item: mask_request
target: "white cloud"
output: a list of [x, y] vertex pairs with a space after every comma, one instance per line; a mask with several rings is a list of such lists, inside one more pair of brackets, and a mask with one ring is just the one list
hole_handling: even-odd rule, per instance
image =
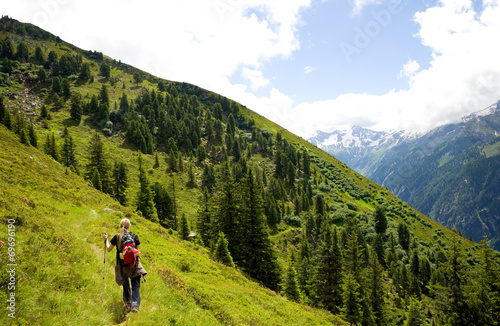
[[[484, 0], [482, 8], [476, 12], [470, 0], [442, 0], [437, 5], [415, 15], [414, 20], [420, 27], [417, 37], [432, 51], [432, 60], [426, 69], [421, 69], [412, 59], [403, 66], [401, 74], [410, 80], [408, 89], [396, 91], [392, 90], [383, 95], [357, 94], [343, 94], [334, 99], [296, 104], [289, 95], [273, 87], [265, 97], [258, 97], [251, 91], [270, 86], [270, 82], [262, 72], [262, 66], [275, 58], [287, 58], [300, 49], [297, 30], [301, 23], [300, 16], [302, 10], [311, 6], [311, 0], [258, 0], [170, 1], [150, 0], [147, 6], [132, 0], [85, 1], [81, 2], [62, 0], [22, 0], [2, 3], [2, 13], [23, 21], [33, 22], [82, 48], [101, 51], [110, 56], [167, 79], [190, 82], [232, 98], [300, 135], [306, 136], [317, 130], [328, 130], [356, 125], [378, 129], [428, 129], [444, 123], [457, 121], [461, 116], [483, 108], [500, 99], [500, 47], [496, 44], [500, 30], [500, 11], [499, 0]], [[378, 2], [373, 0], [353, 0], [354, 12], [359, 12], [368, 5]], [[232, 84], [228, 78], [238, 73], [242, 74], [246, 84]]]
[[70, 42], [82, 48], [101, 51], [110, 56], [164, 78], [193, 83], [209, 89], [220, 89], [227, 77], [240, 71], [244, 72], [254, 87], [265, 85], [265, 78], [255, 72], [261, 65], [276, 57], [288, 57], [300, 47], [297, 37], [297, 26], [300, 22], [300, 12], [311, 5], [311, 0], [293, 0], [285, 2], [278, 0], [251, 0], [171, 1], [151, 0], [146, 4], [131, 0], [86, 1], [52, 0], [25, 0], [23, 1], [9, 1], [2, 5], [2, 12], [22, 21], [32, 22]]
[[351, 14], [355, 16], [358, 15], [360, 15], [362, 11], [364, 8], [365, 7], [371, 4], [379, 4], [380, 2], [380, 0], [350, 0], [351, 4], [352, 2], [353, 8]]
[[405, 65], [404, 63], [403, 69], [399, 72], [398, 77], [399, 79], [412, 77], [420, 68], [420, 66], [416, 60], [409, 59], [409, 60]]
[[307, 66], [305, 68], [304, 66], [304, 71], [307, 75], [308, 74], [312, 72], [316, 71], [316, 68], [315, 67]]
[[410, 78], [409, 89], [396, 91], [392, 90], [382, 95], [358, 94], [344, 94], [332, 100], [295, 104], [290, 106], [290, 116], [282, 122], [291, 130], [303, 136], [308, 136], [316, 130], [330, 130], [358, 125], [379, 130], [390, 129], [428, 130], [442, 124], [458, 122], [462, 116], [486, 107], [500, 100], [500, 48], [496, 41], [500, 32], [500, 8], [498, 0], [484, 1], [481, 10], [475, 11], [470, 0], [442, 0], [436, 6], [415, 14], [415, 20], [420, 26], [418, 36], [423, 44], [432, 50], [432, 59], [428, 69], [418, 70], [418, 63], [410, 61], [403, 67], [402, 74]]
[[258, 70], [246, 68], [245, 66], [242, 71], [242, 77], [250, 81], [252, 90], [257, 90], [268, 85], [269, 84], [269, 80], [265, 78], [264, 77], [262, 72]]

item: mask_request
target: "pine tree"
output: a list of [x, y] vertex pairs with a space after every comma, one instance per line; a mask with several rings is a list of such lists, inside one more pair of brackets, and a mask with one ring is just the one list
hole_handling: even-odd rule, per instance
[[228, 241], [225, 237], [223, 232], [219, 232], [219, 233], [214, 253], [214, 259], [219, 262], [227, 266], [234, 267], [235, 267], [234, 263], [228, 248]]
[[286, 297], [295, 301], [299, 302], [301, 297], [298, 285], [297, 274], [296, 270], [293, 264], [293, 260], [291, 259], [290, 259], [287, 270], [285, 278], [285, 281], [283, 285], [283, 292]]
[[385, 210], [382, 206], [378, 206], [376, 207], [375, 216], [375, 230], [377, 234], [383, 234], [386, 232], [387, 228], [387, 219], [385, 215]]
[[99, 172], [96, 166], [94, 168], [91, 180], [93, 187], [100, 191], [102, 191], [102, 184]]
[[38, 147], [38, 140], [36, 132], [35, 133], [34, 125], [30, 123], [28, 127], [28, 131], [29, 141], [31, 145], [32, 146], [36, 148]]
[[115, 161], [113, 171], [113, 197], [121, 203], [119, 204], [125, 205], [127, 204], [126, 189], [128, 186], [128, 171], [125, 163], [121, 162]]
[[243, 202], [241, 204], [243, 208], [241, 216], [240, 228], [241, 244], [241, 254], [242, 260], [237, 262], [250, 276], [260, 281], [265, 285], [273, 290], [277, 290], [279, 285], [281, 273], [277, 259], [277, 255], [273, 246], [270, 240], [265, 219], [262, 196], [261, 190], [254, 179], [252, 170], [250, 169], [247, 174], [246, 178], [242, 179], [241, 185]]
[[479, 269], [476, 273], [474, 288], [474, 295], [477, 313], [475, 319], [479, 325], [500, 325], [500, 269], [494, 258], [495, 253], [488, 245], [486, 235], [480, 243], [481, 248], [480, 265]]
[[375, 325], [386, 325], [387, 323], [385, 303], [385, 295], [383, 285], [383, 270], [376, 253], [372, 251], [371, 255], [370, 284], [370, 297], [372, 312], [375, 319]]
[[343, 303], [342, 314], [345, 320], [354, 325], [360, 325], [362, 321], [362, 315], [363, 315], [361, 303], [363, 299], [359, 292], [360, 286], [352, 273], [348, 273], [345, 279], [345, 282], [343, 288]]
[[155, 169], [159, 168], [160, 165], [158, 156], [158, 152], [156, 152], [155, 155], [155, 162], [153, 166], [154, 170]]
[[323, 239], [320, 245], [317, 253], [316, 266], [313, 282], [315, 293], [315, 298], [319, 304], [334, 314], [338, 314], [342, 305], [342, 257], [338, 239], [338, 231], [335, 226], [332, 232], [330, 225], [324, 226]]
[[409, 298], [408, 309], [406, 315], [405, 313], [406, 317], [404, 324], [404, 326], [422, 326], [426, 325], [425, 318], [422, 312], [422, 307], [421, 303], [417, 298], [413, 296]]
[[60, 159], [59, 152], [57, 148], [54, 131], [53, 132], [47, 133], [46, 140], [44, 147], [44, 152], [48, 155], [49, 155], [57, 161], [61, 160]]
[[157, 223], [159, 222], [157, 212], [154, 203], [154, 195], [152, 190], [150, 186], [149, 180], [147, 176], [143, 166], [142, 155], [139, 153], [138, 161], [139, 165], [139, 178], [140, 188], [137, 195], [137, 210], [141, 212], [143, 217], [149, 220]]
[[74, 143], [72, 136], [68, 134], [64, 139], [64, 141], [61, 152], [62, 158], [62, 164], [67, 167], [74, 166], [72, 167], [77, 168], [78, 165], [75, 154], [76, 146]]
[[81, 96], [78, 94], [76, 94], [72, 96], [71, 101], [70, 115], [72, 119], [79, 123], [81, 120], [81, 118], [83, 111], [81, 100]]
[[187, 240], [190, 233], [190, 229], [188, 223], [185, 213], [183, 213], [180, 220], [179, 227], [179, 231], [178, 229], [179, 235], [183, 240]]
[[196, 227], [198, 234], [206, 247], [210, 247], [212, 243], [211, 224], [211, 214], [209, 206], [209, 195], [207, 190], [205, 189], [203, 199], [203, 206], [198, 212], [198, 217]]
[[310, 284], [311, 280], [310, 279], [312, 275], [311, 266], [311, 247], [304, 231], [303, 235], [300, 248], [299, 264], [298, 273], [298, 283], [299, 289], [306, 297], [310, 297]]
[[109, 174], [110, 174], [110, 168], [106, 158], [106, 155], [103, 141], [98, 133], [94, 133], [91, 137], [88, 150], [89, 155], [87, 164], [86, 169], [86, 178], [91, 181], [94, 171], [96, 167], [99, 173], [102, 185], [102, 191], [108, 194], [112, 194], [113, 190]]
[[4, 124], [3, 123], [4, 120], [5, 114], [7, 110], [3, 101], [3, 97], [1, 95], [0, 98], [0, 123]]
[[156, 206], [159, 222], [163, 227], [168, 228], [174, 228], [174, 210], [172, 198], [169, 196], [168, 192], [165, 187], [157, 182], [153, 185], [155, 208]]

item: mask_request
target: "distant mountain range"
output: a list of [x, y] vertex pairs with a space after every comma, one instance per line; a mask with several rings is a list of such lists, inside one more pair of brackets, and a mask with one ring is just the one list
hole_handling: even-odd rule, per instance
[[392, 191], [395, 195], [442, 224], [452, 227], [479, 242], [487, 234], [491, 246], [500, 250], [500, 102], [485, 109], [462, 118], [460, 123], [444, 125], [424, 134], [404, 131], [375, 131], [356, 126], [349, 130], [328, 132], [318, 132], [308, 141], [344, 162], [350, 167]]

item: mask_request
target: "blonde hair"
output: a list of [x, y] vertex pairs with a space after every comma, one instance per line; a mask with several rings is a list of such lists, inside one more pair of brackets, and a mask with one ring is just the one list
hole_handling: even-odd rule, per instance
[[121, 240], [124, 233], [128, 233], [131, 226], [131, 223], [129, 219], [125, 218], [121, 220], [120, 225], [120, 234], [117, 240], [117, 246], [120, 251], [121, 249]]

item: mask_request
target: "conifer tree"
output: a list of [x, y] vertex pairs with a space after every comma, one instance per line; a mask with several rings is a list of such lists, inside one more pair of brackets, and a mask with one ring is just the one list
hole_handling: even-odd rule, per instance
[[383, 286], [383, 270], [376, 253], [372, 252], [371, 256], [370, 283], [370, 297], [372, 312], [375, 319], [375, 325], [386, 325], [387, 323], [385, 301], [385, 294]]
[[250, 169], [247, 174], [246, 178], [242, 179], [243, 209], [241, 218], [240, 235], [242, 237], [241, 252], [242, 260], [236, 262], [251, 276], [258, 280], [271, 289], [277, 290], [279, 285], [281, 273], [277, 259], [277, 255], [273, 246], [270, 240], [265, 219], [261, 191], [254, 179], [252, 170]]
[[375, 216], [375, 230], [377, 234], [383, 234], [386, 232], [387, 228], [387, 219], [385, 215], [385, 210], [382, 206], [378, 206], [376, 207]]
[[34, 128], [34, 126], [31, 122], [28, 127], [28, 131], [29, 141], [31, 145], [32, 146], [36, 148], [38, 147], [38, 138]]
[[71, 99], [71, 103], [70, 114], [71, 118], [77, 122], [80, 122], [83, 111], [81, 100], [81, 96], [78, 94], [74, 94]]
[[345, 282], [343, 288], [343, 303], [342, 314], [345, 320], [354, 325], [360, 325], [362, 321], [362, 315], [363, 315], [361, 303], [363, 299], [359, 291], [360, 286], [356, 280], [355, 276], [351, 273], [348, 273], [345, 279]]
[[94, 168], [91, 180], [93, 187], [100, 191], [102, 191], [102, 184], [99, 172], [96, 166]]
[[174, 228], [174, 210], [173, 203], [172, 199], [168, 193], [168, 192], [164, 186], [157, 182], [153, 185], [155, 208], [156, 206], [159, 221], [162, 226], [166, 228]]
[[409, 298], [408, 309], [406, 315], [405, 313], [406, 318], [404, 324], [404, 326], [422, 326], [426, 325], [425, 318], [422, 312], [422, 307], [421, 303], [417, 298], [413, 296]]
[[312, 273], [311, 268], [311, 247], [304, 231], [303, 235], [300, 248], [299, 264], [298, 273], [298, 283], [299, 289], [306, 297], [310, 297], [310, 286]]
[[209, 193], [205, 189], [203, 199], [203, 207], [199, 209], [196, 228], [201, 239], [206, 247], [214, 248], [210, 245], [212, 244], [211, 223], [211, 213], [209, 207]]
[[298, 285], [297, 274], [296, 270], [293, 264], [293, 260], [291, 259], [290, 259], [286, 273], [285, 280], [283, 286], [283, 292], [286, 297], [295, 301], [299, 302], [301, 297]]
[[180, 220], [179, 227], [179, 231], [178, 229], [179, 235], [183, 240], [187, 240], [190, 233], [190, 231], [186, 215], [183, 213]]
[[49, 155], [57, 161], [61, 160], [60, 159], [59, 152], [57, 148], [54, 131], [49, 133], [47, 133], [46, 140], [44, 147], [44, 152]]
[[138, 192], [137, 199], [137, 210], [141, 212], [143, 217], [149, 220], [157, 223], [159, 222], [157, 212], [154, 203], [154, 195], [152, 190], [150, 186], [149, 180], [147, 176], [143, 166], [142, 156], [139, 152], [138, 163], [139, 161], [139, 176], [140, 188]]
[[86, 169], [86, 178], [91, 181], [94, 171], [96, 167], [99, 173], [102, 185], [102, 191], [108, 194], [112, 194], [113, 189], [110, 178], [110, 168], [106, 158], [106, 155], [103, 141], [98, 133], [94, 133], [91, 137], [88, 150], [89, 155], [88, 162]]
[[127, 204], [126, 189], [128, 186], [128, 171], [125, 163], [121, 162], [115, 161], [113, 171], [113, 197], [121, 203], [119, 204], [125, 205]]
[[7, 110], [3, 101], [3, 97], [1, 95], [0, 98], [0, 123], [4, 124], [3, 123], [5, 114]]
[[227, 266], [234, 267], [235, 267], [234, 263], [228, 248], [228, 241], [225, 237], [223, 232], [219, 232], [219, 233], [214, 253], [214, 259], [219, 262]]
[[74, 143], [72, 136], [69, 134], [64, 138], [64, 142], [61, 151], [62, 160], [62, 164], [67, 167], [73, 166], [76, 169], [78, 165], [75, 154], [76, 146]]
[[342, 257], [338, 239], [338, 230], [334, 226], [333, 234], [330, 226], [326, 222], [323, 226], [323, 238], [318, 250], [316, 262], [316, 268], [313, 281], [315, 292], [315, 298], [319, 304], [334, 314], [338, 314], [342, 305]]

